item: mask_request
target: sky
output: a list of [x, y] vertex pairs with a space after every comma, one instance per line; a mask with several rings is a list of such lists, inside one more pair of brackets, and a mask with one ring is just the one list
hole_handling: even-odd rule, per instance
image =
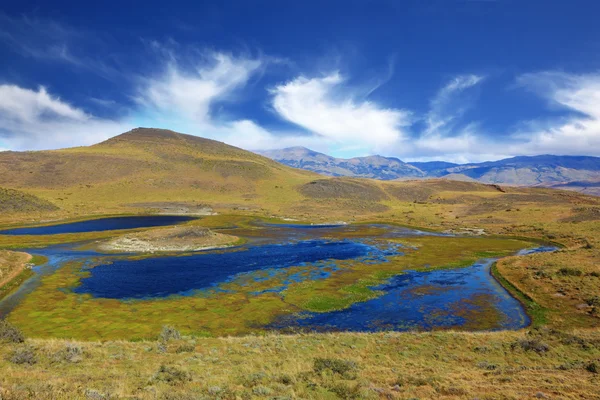
[[302, 146], [343, 158], [376, 154], [412, 161], [442, 160], [461, 163], [494, 160], [515, 156], [547, 154], [600, 156], [600, 2], [593, 0], [522, 0], [252, 1], [101, 1], [25, 1], [0, 3], [0, 151], [53, 149], [94, 144], [138, 126], [164, 128], [217, 140], [249, 150], [263, 150]]

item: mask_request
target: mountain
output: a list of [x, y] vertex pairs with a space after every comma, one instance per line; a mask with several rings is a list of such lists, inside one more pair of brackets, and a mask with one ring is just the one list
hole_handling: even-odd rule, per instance
[[263, 151], [257, 152], [260, 154], [292, 167], [308, 170], [322, 174], [332, 176], [345, 176], [352, 177], [371, 178], [383, 180], [392, 180], [407, 177], [419, 178], [427, 175], [420, 169], [412, 165], [406, 163], [396, 158], [392, 158], [375, 155], [374, 156], [360, 157], [347, 159], [337, 158], [302, 147], [292, 147], [279, 150]]
[[545, 185], [575, 181], [585, 181], [600, 178], [600, 157], [541, 155], [539, 156], [522, 156], [491, 162], [486, 162], [474, 164], [466, 164], [447, 168], [436, 176], [442, 176], [448, 173], [460, 173], [486, 183], [499, 183], [524, 186]]
[[557, 156], [551, 155], [529, 156], [521, 156], [490, 162], [463, 164], [458, 164], [441, 161], [405, 163], [395, 158], [376, 156], [342, 159], [336, 158], [301, 147], [294, 147], [285, 149], [259, 152], [264, 155], [287, 165], [333, 176], [365, 177], [383, 180], [436, 178], [518, 186], [534, 186], [555, 187], [597, 195], [600, 178], [600, 158], [583, 156]]
[[418, 168], [422, 171], [428, 174], [435, 174], [439, 171], [443, 171], [449, 168], [455, 167], [459, 165], [459, 164], [441, 161], [432, 161], [428, 162], [412, 162], [409, 164]]

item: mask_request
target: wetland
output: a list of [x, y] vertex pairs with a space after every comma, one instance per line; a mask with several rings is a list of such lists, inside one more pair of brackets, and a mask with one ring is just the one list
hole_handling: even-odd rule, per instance
[[[31, 337], [71, 337], [85, 339], [142, 339], [152, 337], [164, 325], [173, 325], [191, 335], [202, 336], [237, 335], [251, 333], [313, 331], [418, 331], [458, 329], [471, 331], [517, 329], [530, 325], [530, 319], [521, 303], [507, 292], [490, 273], [490, 267], [497, 258], [514, 255], [521, 251], [551, 251], [555, 249], [516, 239], [452, 236], [385, 224], [324, 225], [268, 223], [261, 220], [243, 221], [233, 216], [225, 224], [210, 227], [214, 231], [242, 239], [239, 244], [228, 248], [151, 254], [137, 253], [108, 253], [94, 240], [22, 250], [49, 260], [33, 269], [34, 275], [12, 294], [0, 302], [0, 314], [19, 326]], [[127, 218], [126, 225], [114, 218], [100, 219], [43, 227], [44, 231], [14, 229], [0, 233], [13, 235], [86, 232], [92, 227], [95, 231], [171, 225], [175, 223], [211, 225], [211, 216], [201, 220], [144, 216]]]

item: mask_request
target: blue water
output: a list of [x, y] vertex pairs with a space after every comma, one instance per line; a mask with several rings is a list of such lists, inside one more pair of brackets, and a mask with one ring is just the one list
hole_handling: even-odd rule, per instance
[[[158, 299], [173, 295], [198, 295], [239, 290], [258, 282], [269, 282], [266, 288], [248, 294], [258, 296], [268, 291], [285, 297], [285, 290], [291, 285], [302, 281], [326, 279], [334, 273], [341, 273], [340, 264], [347, 260], [368, 265], [389, 262], [391, 257], [401, 263], [402, 246], [380, 239], [430, 235], [424, 232], [401, 227], [381, 225], [358, 226], [352, 225], [287, 225], [264, 225], [262, 230], [231, 230], [249, 240], [247, 245], [227, 250], [199, 252], [177, 256], [167, 255], [137, 259], [123, 254], [104, 254], [67, 244], [26, 251], [48, 257], [49, 263], [33, 269], [37, 273], [13, 294], [0, 301], [0, 317], [6, 315], [39, 285], [41, 277], [53, 273], [68, 262], [79, 262], [88, 274], [77, 287], [63, 289], [100, 298], [123, 299]], [[461, 269], [420, 272], [408, 271], [372, 289], [379, 291], [378, 298], [354, 304], [345, 310], [323, 313], [303, 313], [286, 315], [267, 327], [279, 330], [340, 331], [425, 330], [441, 328], [459, 328], [475, 321], [482, 315], [496, 314], [498, 318], [490, 329], [517, 329], [529, 325], [529, 319], [520, 303], [508, 294], [489, 273], [492, 260], [483, 260], [473, 266]], [[189, 220], [189, 217], [149, 216], [110, 218], [44, 227], [22, 228], [0, 232], [15, 234], [48, 234], [169, 225]], [[556, 250], [552, 247], [521, 250], [520, 255]]]
[[[495, 259], [487, 259], [466, 268], [420, 272], [410, 271], [392, 278], [387, 283], [371, 288], [384, 293], [380, 296], [364, 302], [356, 303], [345, 309], [338, 311], [319, 313], [304, 312], [282, 317], [268, 327], [278, 330], [293, 330], [327, 332], [332, 331], [357, 331], [364, 332], [422, 330], [445, 328], [458, 328], [478, 318], [484, 307], [492, 307], [498, 314], [499, 320], [494, 322], [492, 330], [524, 328], [530, 324], [530, 319], [525, 312], [520, 302], [511, 296], [491, 275], [490, 269]], [[555, 251], [557, 247], [547, 246], [521, 250], [518, 254], [523, 255]]]
[[0, 230], [0, 234], [9, 235], [46, 235], [72, 233], [78, 233], [100, 231], [116, 230], [164, 226], [172, 225], [192, 220], [194, 217], [182, 216], [156, 215], [154, 216], [139, 216], [119, 217], [105, 218], [46, 226], [28, 227]]
[[366, 256], [374, 249], [362, 243], [347, 240], [337, 241], [312, 240], [294, 243], [253, 246], [236, 251], [200, 253], [188, 256], [155, 257], [138, 260], [122, 259], [111, 260], [111, 264], [101, 264], [90, 269], [90, 276], [81, 280], [81, 286], [74, 289], [78, 293], [88, 293], [96, 297], [122, 299], [163, 297], [175, 294], [186, 294], [190, 291], [204, 289], [225, 281], [238, 274], [261, 270], [286, 268], [324, 260], [347, 260]]
[[276, 329], [288, 329], [293, 328], [310, 331], [356, 331], [371, 332], [393, 330], [397, 331], [418, 330], [459, 327], [469, 322], [468, 314], [477, 318], [480, 305], [477, 300], [487, 302], [489, 306], [495, 308], [501, 317], [495, 324], [494, 329], [517, 329], [528, 326], [530, 322], [520, 303], [506, 292], [490, 275], [489, 269], [492, 261], [485, 261], [466, 268], [425, 272], [409, 271], [405, 274], [394, 277], [388, 283], [372, 288], [384, 292], [382, 296], [360, 303], [356, 303], [344, 310], [324, 313], [302, 313], [282, 318], [269, 327]]

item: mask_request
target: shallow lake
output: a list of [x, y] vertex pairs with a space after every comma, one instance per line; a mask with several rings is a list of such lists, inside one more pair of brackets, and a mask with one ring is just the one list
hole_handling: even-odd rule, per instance
[[193, 217], [185, 216], [161, 215], [153, 216], [135, 216], [104, 218], [67, 223], [53, 225], [26, 227], [0, 230], [0, 234], [9, 235], [46, 235], [103, 231], [165, 226], [172, 225], [193, 220]]
[[[53, 246], [43, 249], [31, 249], [30, 253], [48, 256], [48, 264], [33, 269], [38, 273], [12, 295], [0, 301], [0, 316], [8, 314], [39, 285], [40, 278], [49, 275], [69, 262], [80, 262], [82, 275], [78, 286], [61, 289], [98, 298], [117, 299], [128, 301], [158, 301], [169, 296], [209, 296], [215, 293], [228, 293], [244, 288], [258, 287], [255, 291], [245, 292], [247, 296], [259, 296], [266, 292], [281, 294], [291, 285], [306, 281], [325, 280], [335, 273], [346, 273], [338, 270], [340, 263], [351, 262], [373, 265], [389, 262], [392, 257], [402, 257], [404, 247], [381, 239], [440, 235], [407, 228], [384, 225], [273, 225], [261, 224], [259, 229], [232, 229], [228, 231], [249, 240], [246, 245], [224, 250], [137, 258], [130, 255], [106, 254], [81, 249], [74, 245]], [[483, 259], [471, 266], [453, 269], [425, 271], [406, 271], [373, 288], [381, 294], [373, 299], [355, 303], [342, 310], [322, 313], [298, 312], [280, 317], [262, 328], [280, 330], [339, 331], [428, 330], [452, 327], [468, 329], [475, 319], [490, 318], [490, 325], [478, 323], [477, 329], [517, 329], [529, 325], [529, 319], [520, 303], [509, 294], [490, 274], [491, 259]], [[89, 230], [111, 230], [123, 223], [111, 218], [85, 222], [93, 223]], [[167, 218], [142, 217], [138, 220], [129, 217], [127, 227], [147, 226], [150, 221], [167, 226]], [[82, 222], [60, 225], [62, 232], [80, 230]], [[553, 251], [552, 246], [523, 250], [523, 254], [539, 251]], [[173, 217], [168, 224], [187, 220]], [[261, 282], [277, 282], [263, 289]], [[51, 232], [53, 227], [42, 227]]]

